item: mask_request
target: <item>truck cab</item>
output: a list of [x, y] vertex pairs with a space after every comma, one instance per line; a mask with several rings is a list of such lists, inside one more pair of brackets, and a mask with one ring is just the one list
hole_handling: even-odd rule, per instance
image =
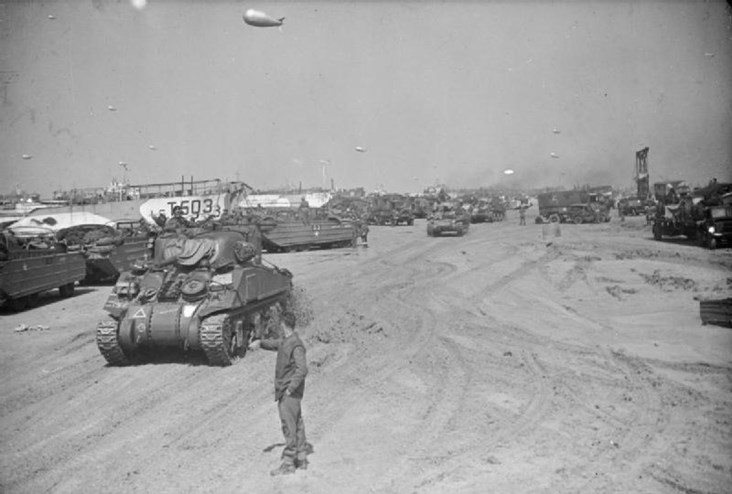
[[715, 249], [719, 246], [724, 245], [730, 245], [732, 242], [732, 204], [722, 204], [724, 205], [711, 206], [707, 208], [704, 215], [704, 219], [700, 227], [699, 238], [701, 245], [711, 249]]

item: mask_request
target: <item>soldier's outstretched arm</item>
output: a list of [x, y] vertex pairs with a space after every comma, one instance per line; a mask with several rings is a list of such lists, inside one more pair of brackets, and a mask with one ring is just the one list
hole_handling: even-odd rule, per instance
[[259, 346], [263, 349], [273, 351], [277, 351], [281, 345], [282, 339], [261, 339], [251, 343], [259, 342]]

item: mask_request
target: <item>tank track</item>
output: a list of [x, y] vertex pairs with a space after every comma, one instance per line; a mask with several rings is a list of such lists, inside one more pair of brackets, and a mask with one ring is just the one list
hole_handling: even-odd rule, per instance
[[96, 334], [96, 340], [98, 348], [101, 353], [110, 365], [120, 366], [129, 365], [131, 362], [125, 354], [120, 346], [117, 334], [118, 326], [118, 322], [114, 320], [106, 320], [98, 323]]
[[201, 347], [210, 365], [221, 366], [227, 366], [232, 364], [234, 360], [226, 350], [226, 343], [223, 337], [223, 327], [229, 317], [225, 314], [216, 314], [203, 320], [199, 331]]

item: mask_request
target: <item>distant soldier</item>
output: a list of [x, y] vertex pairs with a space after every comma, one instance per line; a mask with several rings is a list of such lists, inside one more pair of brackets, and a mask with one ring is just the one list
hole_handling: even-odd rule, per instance
[[300, 220], [304, 223], [309, 223], [310, 215], [310, 207], [308, 202], [305, 197], [302, 197], [298, 210], [298, 216]]
[[522, 225], [526, 225], [526, 207], [522, 204], [519, 208], [520, 223], [518, 224]]
[[166, 221], [164, 229], [169, 232], [173, 231], [177, 231], [178, 229], [189, 228], [190, 224], [187, 219], [183, 216], [183, 212], [179, 205], [173, 208], [173, 217]]

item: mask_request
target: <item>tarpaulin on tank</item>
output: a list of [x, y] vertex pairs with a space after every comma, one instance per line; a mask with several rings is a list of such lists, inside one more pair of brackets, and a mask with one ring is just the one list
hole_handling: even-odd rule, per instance
[[177, 260], [178, 264], [184, 266], [194, 266], [204, 259], [207, 259], [213, 263], [217, 253], [217, 244], [214, 240], [207, 238], [194, 238], [192, 239], [188, 239], [184, 242], [180, 253]]

